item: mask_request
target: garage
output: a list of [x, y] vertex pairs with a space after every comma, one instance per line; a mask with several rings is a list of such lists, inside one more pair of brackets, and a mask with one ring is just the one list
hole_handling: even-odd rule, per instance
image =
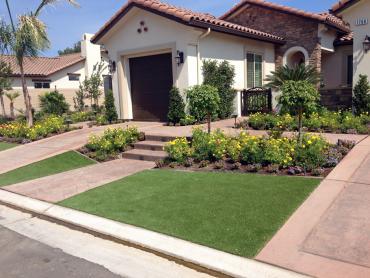
[[169, 53], [155, 55], [131, 58], [129, 59], [130, 75], [131, 92], [133, 115], [133, 119], [139, 121], [167, 121], [167, 117], [169, 101], [169, 93], [173, 85], [172, 62], [172, 53]]

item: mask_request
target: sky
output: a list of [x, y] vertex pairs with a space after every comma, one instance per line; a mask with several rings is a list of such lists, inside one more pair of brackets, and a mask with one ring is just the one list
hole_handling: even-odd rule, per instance
[[[82, 33], [95, 33], [121, 6], [125, 4], [126, 0], [76, 0], [80, 4], [79, 8], [73, 7], [63, 0], [59, 0], [58, 4], [47, 8], [43, 12], [40, 17], [47, 26], [49, 39], [52, 47], [40, 55], [49, 56], [56, 56], [58, 50], [71, 46], [82, 38]], [[205, 12], [218, 16], [222, 15], [240, 0], [165, 0], [165, 2], [190, 9], [194, 11]], [[328, 10], [338, 0], [270, 0], [273, 2], [313, 12], [320, 12]], [[9, 0], [11, 10], [14, 16], [22, 14], [34, 10], [41, 0]], [[7, 21], [9, 20], [5, 4], [5, 0], [0, 0], [0, 17]]]

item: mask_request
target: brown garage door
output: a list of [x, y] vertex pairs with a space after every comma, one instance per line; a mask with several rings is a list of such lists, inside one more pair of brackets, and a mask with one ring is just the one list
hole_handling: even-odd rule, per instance
[[169, 53], [163, 54], [133, 58], [129, 58], [131, 87], [131, 91], [133, 110], [133, 116], [134, 120], [149, 121], [166, 121], [167, 117], [169, 100], [169, 92], [173, 86], [172, 67], [172, 55]]

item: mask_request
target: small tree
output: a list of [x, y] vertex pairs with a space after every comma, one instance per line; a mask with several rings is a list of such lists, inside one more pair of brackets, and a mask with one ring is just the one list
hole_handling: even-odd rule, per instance
[[53, 90], [55, 91], [45, 93], [44, 95], [39, 95], [40, 105], [41, 110], [43, 113], [50, 114], [61, 115], [69, 111], [69, 104], [67, 103], [64, 95], [60, 93], [56, 90]]
[[15, 99], [19, 97], [20, 95], [20, 93], [18, 92], [10, 92], [5, 94], [8, 99], [9, 99], [10, 105], [10, 115], [13, 120], [15, 117], [14, 107], [14, 103]]
[[105, 114], [106, 120], [110, 123], [114, 122], [112, 121], [117, 121], [118, 117], [118, 116], [114, 102], [114, 98], [112, 90], [108, 90], [105, 97]]
[[354, 112], [358, 115], [365, 112], [369, 112], [370, 110], [370, 86], [367, 75], [360, 75], [357, 83], [354, 88], [354, 96], [353, 100]]
[[2, 109], [3, 116], [6, 117], [5, 105], [4, 100], [4, 94], [6, 90], [11, 90], [11, 81], [10, 76], [12, 72], [10, 66], [6, 63], [2, 61], [0, 61], [0, 102]]
[[75, 94], [76, 94], [74, 98], [73, 96], [74, 107], [76, 111], [83, 111], [85, 107], [85, 101], [84, 103], [85, 95], [84, 88], [82, 84], [80, 82], [79, 88], [76, 92]]
[[170, 92], [169, 104], [168, 121], [175, 124], [180, 122], [181, 119], [185, 118], [185, 104], [183, 99], [178, 88], [174, 87], [173, 87]]
[[204, 84], [213, 86], [218, 89], [218, 91], [220, 98], [220, 103], [219, 108], [217, 112], [219, 117], [223, 119], [227, 118], [231, 116], [234, 110], [234, 100], [236, 95], [236, 91], [233, 87], [235, 75], [235, 70], [233, 66], [227, 61], [223, 61], [219, 63], [215, 60], [204, 60], [202, 68], [204, 79]]
[[298, 137], [301, 144], [302, 140], [302, 127], [303, 113], [312, 110], [312, 108], [316, 106], [320, 98], [320, 94], [313, 84], [307, 81], [286, 81], [282, 87], [282, 93], [279, 99], [279, 103], [291, 110], [295, 112], [298, 116], [298, 130], [299, 134]]
[[212, 116], [216, 115], [219, 108], [220, 99], [217, 88], [209, 85], [196, 85], [187, 90], [186, 93], [189, 105], [189, 111], [191, 115], [195, 117], [199, 121], [203, 121], [201, 120], [207, 119], [208, 125], [208, 131], [210, 134], [211, 128], [211, 122]]
[[103, 84], [102, 74], [106, 67], [103, 61], [99, 63], [98, 63], [94, 66], [93, 71], [90, 77], [85, 79], [83, 82], [83, 87], [85, 92], [86, 90], [88, 97], [89, 99], [90, 97], [90, 103], [92, 107], [94, 103], [95, 109], [98, 109], [99, 105], [99, 99], [103, 92], [101, 89], [101, 87]]

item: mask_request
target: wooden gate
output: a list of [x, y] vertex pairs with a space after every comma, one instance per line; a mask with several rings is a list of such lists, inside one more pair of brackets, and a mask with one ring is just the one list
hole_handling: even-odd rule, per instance
[[259, 112], [268, 113], [272, 111], [272, 90], [268, 88], [256, 87], [250, 89], [241, 91], [241, 108], [242, 116], [246, 116], [253, 113]]

